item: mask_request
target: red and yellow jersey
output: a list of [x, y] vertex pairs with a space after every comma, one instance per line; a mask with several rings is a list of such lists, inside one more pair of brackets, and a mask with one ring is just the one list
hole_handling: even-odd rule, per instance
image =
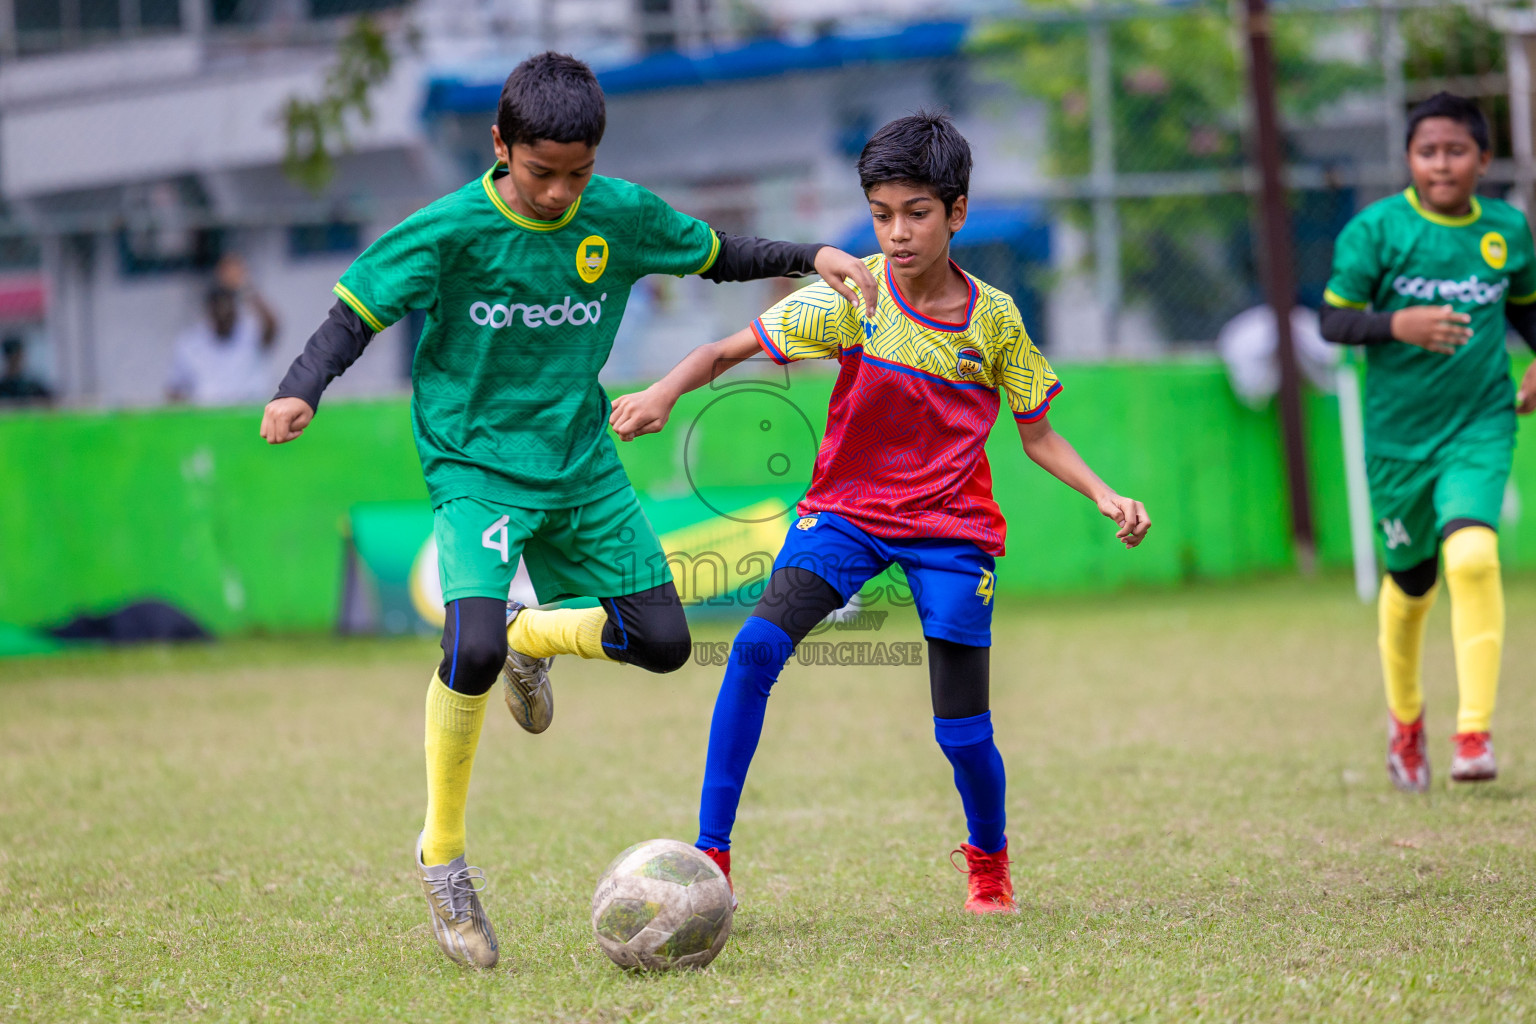
[[983, 446], [1001, 408], [1002, 393], [1016, 421], [1031, 422], [1044, 415], [1061, 384], [1026, 332], [1015, 304], [1006, 294], [966, 274], [972, 292], [964, 321], [951, 324], [926, 317], [907, 303], [881, 254], [865, 259], [880, 287], [873, 321], [823, 282], [803, 288], [775, 305], [752, 324], [761, 346], [778, 363], [817, 358], [836, 358], [842, 363], [811, 485], [800, 505], [802, 515], [818, 510], [839, 513], [874, 535], [897, 538], [965, 538], [993, 555], [1003, 554], [1006, 525], [991, 492], [991, 474]]

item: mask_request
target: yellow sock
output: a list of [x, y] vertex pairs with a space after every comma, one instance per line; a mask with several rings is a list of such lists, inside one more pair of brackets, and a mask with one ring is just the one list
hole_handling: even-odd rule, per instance
[[1444, 542], [1445, 575], [1451, 598], [1452, 632], [1460, 698], [1457, 732], [1489, 731], [1497, 693], [1505, 624], [1505, 615], [1496, 532], [1486, 527], [1466, 527], [1451, 534]]
[[607, 612], [600, 607], [594, 609], [524, 610], [518, 614], [508, 632], [509, 643], [516, 650], [531, 657], [547, 657], [560, 654], [575, 654], [588, 659], [610, 660], [602, 644], [602, 632], [607, 619]]
[[450, 691], [435, 672], [429, 687], [426, 704], [425, 748], [428, 790], [428, 804], [422, 839], [423, 862], [427, 865], [444, 864], [465, 853], [465, 812], [472, 768], [491, 690], [477, 696]]
[[1398, 721], [1407, 724], [1417, 720], [1423, 708], [1421, 680], [1422, 655], [1426, 620], [1436, 598], [1438, 584], [1420, 597], [1410, 597], [1389, 574], [1384, 578], [1379, 597], [1379, 646], [1389, 710]]

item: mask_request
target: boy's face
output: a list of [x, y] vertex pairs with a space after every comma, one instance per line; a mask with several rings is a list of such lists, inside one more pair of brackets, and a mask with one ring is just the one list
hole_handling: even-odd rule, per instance
[[581, 142], [561, 143], [543, 139], [530, 144], [517, 143], [509, 147], [502, 141], [498, 127], [492, 126], [496, 158], [508, 166], [512, 193], [510, 206], [519, 214], [539, 220], [558, 220], [576, 201], [592, 177], [596, 148]]
[[1421, 202], [1435, 212], [1458, 216], [1467, 211], [1479, 179], [1488, 167], [1492, 154], [1482, 151], [1466, 126], [1456, 120], [1445, 117], [1430, 117], [1418, 123], [1408, 147], [1408, 162], [1415, 189]]
[[960, 196], [947, 216], [943, 202], [929, 188], [905, 183], [881, 183], [867, 193], [874, 228], [881, 249], [898, 278], [916, 278], [947, 257], [950, 237], [964, 225], [968, 198]]

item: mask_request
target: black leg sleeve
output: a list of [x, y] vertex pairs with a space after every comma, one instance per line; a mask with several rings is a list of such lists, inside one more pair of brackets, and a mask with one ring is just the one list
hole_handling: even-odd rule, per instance
[[493, 686], [504, 664], [507, 652], [505, 620], [506, 601], [491, 598], [469, 597], [450, 602], [446, 608], [446, 621], [441, 645], [444, 656], [439, 668], [439, 677], [450, 690], [470, 695], [484, 694]]
[[1427, 593], [1436, 583], [1438, 572], [1438, 554], [1417, 564], [1406, 570], [1396, 571], [1389, 571], [1389, 575], [1401, 590], [1409, 597], [1420, 597]]
[[989, 648], [965, 645], [930, 637], [928, 641], [930, 685], [934, 716], [943, 719], [967, 718], [982, 714], [989, 710]]
[[608, 615], [602, 638], [607, 653], [617, 661], [635, 665], [651, 672], [664, 673], [675, 671], [685, 665], [691, 652], [691, 636], [675, 584], [669, 583], [630, 595], [602, 599], [601, 603]]
[[786, 566], [775, 571], [752, 614], [775, 624], [786, 633], [795, 645], [829, 614], [846, 604], [832, 585], [810, 570], [796, 566]]
[[1446, 524], [1441, 533], [1442, 539], [1447, 538], [1457, 531], [1470, 527], [1481, 527], [1497, 531], [1496, 526], [1475, 519], [1463, 517], [1451, 520]]

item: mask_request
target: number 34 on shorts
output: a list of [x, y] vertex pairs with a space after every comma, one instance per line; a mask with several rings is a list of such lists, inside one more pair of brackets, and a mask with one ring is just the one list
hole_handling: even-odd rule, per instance
[[1382, 519], [1378, 524], [1382, 535], [1384, 546], [1389, 550], [1394, 550], [1400, 547], [1411, 545], [1412, 540], [1401, 518]]

